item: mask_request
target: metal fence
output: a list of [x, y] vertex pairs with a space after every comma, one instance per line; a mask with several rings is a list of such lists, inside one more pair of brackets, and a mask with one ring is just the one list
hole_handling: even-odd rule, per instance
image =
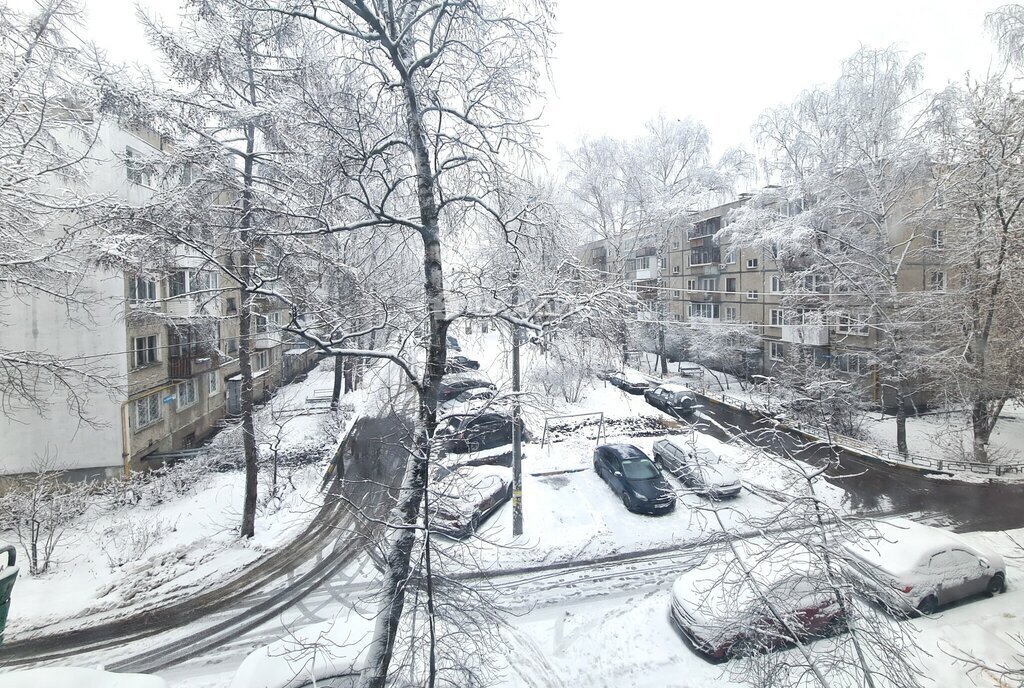
[[[778, 426], [798, 433], [813, 440], [839, 447], [861, 456], [886, 463], [924, 471], [949, 473], [958, 472], [995, 476], [1024, 474], [1024, 464], [994, 464], [940, 459], [914, 454], [904, 454], [879, 447], [855, 438], [845, 436], [815, 425], [798, 421], [792, 424], [780, 421]], [[764, 417], [769, 417], [767, 413], [743, 400], [718, 392], [712, 392], [705, 388], [697, 392], [707, 399], [725, 404], [749, 413], [755, 413]]]

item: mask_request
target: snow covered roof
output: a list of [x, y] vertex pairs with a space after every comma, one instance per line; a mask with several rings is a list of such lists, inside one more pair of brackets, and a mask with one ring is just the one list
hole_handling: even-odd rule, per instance
[[683, 384], [675, 383], [666, 383], [659, 386], [659, 388], [670, 392], [674, 392], [679, 393], [679, 392], [692, 393], [692, 390], [687, 386]]

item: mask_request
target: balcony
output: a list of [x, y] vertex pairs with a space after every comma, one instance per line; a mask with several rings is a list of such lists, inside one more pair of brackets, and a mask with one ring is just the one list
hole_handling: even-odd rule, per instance
[[168, 378], [172, 380], [183, 380], [192, 378], [199, 374], [210, 371], [215, 367], [213, 357], [195, 357], [186, 356], [182, 357], [168, 357]]
[[257, 350], [274, 348], [282, 344], [282, 340], [280, 332], [271, 332], [258, 332], [253, 334], [253, 348]]
[[638, 269], [635, 271], [635, 275], [634, 279], [639, 280], [646, 280], [653, 279], [657, 277], [657, 270], [653, 268], [647, 268], [645, 269]]
[[194, 295], [182, 295], [170, 298], [164, 302], [164, 311], [167, 315], [172, 317], [189, 318], [200, 316], [215, 316], [215, 300], [208, 297], [201, 299]]
[[783, 325], [781, 329], [781, 339], [786, 342], [809, 346], [827, 346], [829, 342], [829, 330], [826, 325], [808, 324], [800, 324], [798, 325]]

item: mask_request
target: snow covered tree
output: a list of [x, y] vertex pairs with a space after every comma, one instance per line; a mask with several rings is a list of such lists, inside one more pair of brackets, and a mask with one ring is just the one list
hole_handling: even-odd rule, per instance
[[754, 127], [767, 155], [764, 164], [769, 174], [781, 178], [782, 187], [769, 187], [735, 213], [734, 222], [723, 231], [736, 243], [760, 249], [764, 255], [774, 257], [784, 272], [786, 324], [820, 326], [853, 323], [871, 339], [881, 404], [895, 409], [898, 449], [907, 454], [906, 419], [927, 382], [928, 338], [923, 336], [934, 299], [916, 279], [921, 274], [922, 210], [930, 199], [928, 156], [922, 140], [922, 117], [928, 102], [920, 88], [921, 58], [905, 58], [898, 50], [862, 48], [844, 62], [841, 76], [834, 84], [805, 91], [791, 104], [768, 110]]
[[[5, 6], [0, 14], [0, 161], [0, 291], [4, 299], [29, 301], [41, 298], [59, 303], [74, 321], [88, 321], [90, 297], [81, 280], [91, 257], [94, 237], [82, 212], [93, 200], [82, 191], [86, 164], [100, 128], [94, 112], [97, 96], [91, 78], [103, 69], [89, 48], [78, 41], [80, 3], [70, 0], [45, 0], [24, 12]], [[43, 414], [53, 402], [63, 396], [72, 415], [89, 422], [88, 394], [108, 385], [106, 367], [95, 360], [62, 358], [44, 350], [11, 348], [10, 340], [0, 346], [0, 411], [28, 410]]]

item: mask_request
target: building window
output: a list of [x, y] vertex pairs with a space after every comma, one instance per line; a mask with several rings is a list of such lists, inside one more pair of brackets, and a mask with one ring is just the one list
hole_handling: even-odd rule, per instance
[[770, 324], [777, 327], [782, 326], [783, 322], [783, 311], [780, 309], [770, 309]]
[[946, 288], [946, 276], [945, 272], [939, 271], [934, 271], [930, 273], [930, 290], [937, 292], [944, 292]]
[[933, 229], [931, 232], [931, 247], [936, 249], [940, 249], [944, 248], [944, 229]]
[[226, 300], [226, 315], [232, 315], [237, 314], [237, 301], [235, 297], [228, 297]]
[[133, 345], [133, 367], [140, 368], [154, 364], [159, 361], [158, 350], [158, 338], [155, 334], [150, 336], [134, 338]]
[[254, 332], [258, 334], [262, 334], [267, 332], [268, 328], [268, 317], [261, 315], [253, 315], [254, 327]]
[[769, 344], [769, 357], [773, 360], [784, 360], [784, 346], [782, 342], [772, 341]]
[[639, 269], [645, 270], [650, 268], [650, 258], [646, 256], [639, 259]]
[[144, 428], [157, 422], [161, 419], [161, 393], [158, 392], [142, 398], [134, 402], [135, 414], [135, 431], [137, 432]]
[[771, 277], [771, 293], [780, 293], [783, 291], [782, 284], [782, 278], [776, 275]]
[[707, 292], [713, 292], [717, 290], [717, 282], [716, 278], [710, 277], [701, 277], [700, 280], [700, 290]]
[[737, 289], [737, 282], [736, 278], [726, 278], [726, 286], [725, 291], [729, 293], [735, 293]]
[[673, 290], [672, 293], [673, 298], [680, 298], [681, 292], [680, 290]]
[[212, 396], [216, 395], [219, 391], [219, 380], [218, 376], [216, 372], [210, 372], [208, 375], [208, 396]]
[[658, 258], [658, 268], [663, 270], [666, 266], [666, 259], [664, 258]]
[[723, 262], [727, 264], [735, 264], [737, 261], [737, 250], [734, 248], [730, 248], [726, 253]]
[[749, 300], [754, 301], [759, 299], [759, 294], [758, 290], [748, 290], [746, 293], [746, 299]]
[[674, 265], [672, 269], [673, 274], [679, 274], [680, 272], [680, 266], [678, 265]]
[[127, 179], [130, 183], [147, 186], [151, 186], [151, 180], [149, 172], [145, 168], [139, 153], [131, 148], [126, 147], [125, 152], [125, 162]]
[[226, 342], [226, 351], [229, 355], [237, 353], [238, 349], [238, 342], [237, 338], [229, 338]]
[[128, 290], [129, 294], [129, 302], [136, 303], [143, 301], [151, 301], [156, 300], [156, 282], [140, 277], [129, 278]]
[[737, 309], [734, 307], [725, 307], [725, 321], [730, 322], [735, 322], [737, 319]]
[[188, 286], [187, 273], [184, 271], [179, 271], [172, 274], [168, 277], [168, 296], [174, 298], [188, 293]]
[[746, 262], [747, 269], [754, 269], [758, 268], [759, 262], [759, 258], [749, 258]]
[[842, 372], [860, 374], [869, 372], [869, 365], [866, 356], [859, 354], [844, 353], [836, 356], [834, 364], [837, 369]]
[[262, 351], [257, 357], [257, 370], [260, 371], [265, 370], [269, 368], [269, 362], [268, 355], [267, 351]]
[[673, 239], [671, 245], [673, 250], [678, 250], [680, 247], [680, 241], [677, 239]]
[[703, 318], [714, 319], [719, 317], [719, 307], [717, 304], [705, 303], [697, 303], [693, 304], [689, 304], [688, 313], [690, 318]]
[[691, 292], [697, 290], [697, 283], [696, 279], [687, 279], [686, 285], [686, 289]]
[[176, 405], [178, 412], [195, 404], [197, 400], [197, 396], [198, 386], [195, 379], [192, 379], [182, 382], [177, 385], [177, 396]]
[[842, 312], [838, 314], [836, 330], [838, 333], [863, 336], [868, 334], [868, 327], [863, 317], [859, 317], [855, 314]]

